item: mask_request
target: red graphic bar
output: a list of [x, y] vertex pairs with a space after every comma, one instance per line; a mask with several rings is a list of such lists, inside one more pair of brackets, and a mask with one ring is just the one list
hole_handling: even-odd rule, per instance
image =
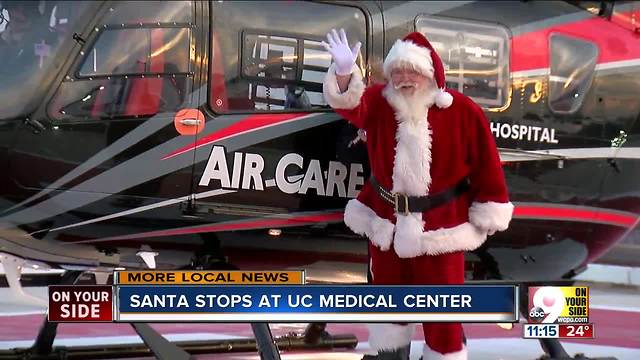
[[73, 286], [54, 285], [49, 287], [49, 303], [48, 320], [52, 322], [109, 322], [113, 321], [113, 291], [111, 286]]
[[249, 132], [254, 131], [275, 125], [301, 117], [307, 114], [295, 113], [286, 113], [282, 114], [252, 115], [246, 118], [201, 138], [194, 143], [176, 150], [164, 156], [162, 159], [163, 160], [188, 152], [197, 148], [235, 136]]
[[559, 324], [559, 338], [567, 338], [571, 339], [576, 338], [587, 338], [589, 339], [594, 338], [594, 323], [589, 323], [587, 324]]

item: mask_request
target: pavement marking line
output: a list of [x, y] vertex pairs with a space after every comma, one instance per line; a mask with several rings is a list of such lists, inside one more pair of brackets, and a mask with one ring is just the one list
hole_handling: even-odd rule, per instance
[[[598, 305], [591, 305], [590, 304], [589, 309], [605, 310], [618, 311], [629, 312], [633, 312], [640, 313], [640, 307], [632, 307], [620, 306]], [[640, 300], [640, 295], [639, 297], [639, 302]]]
[[[64, 338], [56, 338], [53, 346], [74, 346], [99, 345], [130, 344], [142, 344], [143, 342], [139, 336], [135, 335], [131, 336], [112, 336], [90, 337]], [[177, 334], [168, 334], [164, 335], [168, 340], [173, 341], [213, 340], [220, 340], [246, 338], [241, 336], [227, 334], [205, 333], [179, 333]], [[20, 340], [16, 341], [0, 341], [0, 349], [9, 349], [19, 347], [29, 347], [33, 344], [35, 340]]]
[[581, 281], [585, 281], [597, 283], [606, 283], [636, 286], [640, 286], [640, 267], [634, 267], [614, 265], [594, 264], [589, 264], [584, 272], [577, 275], [574, 279]]

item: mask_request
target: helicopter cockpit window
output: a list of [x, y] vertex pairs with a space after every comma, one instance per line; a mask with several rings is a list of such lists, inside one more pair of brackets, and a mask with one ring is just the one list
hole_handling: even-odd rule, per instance
[[549, 107], [554, 113], [563, 114], [575, 113], [581, 106], [585, 96], [589, 89], [593, 80], [595, 68], [599, 52], [597, 45], [589, 41], [575, 38], [560, 34], [551, 34], [549, 42], [550, 50], [549, 100]]
[[[190, 17], [185, 17], [185, 10], [190, 8], [190, 2], [167, 2], [153, 9], [153, 3], [141, 2], [137, 5], [147, 10], [133, 9], [129, 3], [120, 3], [116, 2], [99, 25], [95, 27], [95, 38], [88, 41], [83, 52], [85, 55], [77, 69], [62, 84], [49, 109], [51, 116], [60, 120], [81, 120], [107, 118], [149, 116], [157, 113], [176, 110], [182, 105], [192, 84], [190, 50], [192, 39]], [[140, 12], [137, 23], [132, 23], [132, 13]], [[176, 18], [167, 17], [167, 14], [175, 14]], [[157, 14], [161, 9], [165, 14]], [[166, 8], [173, 5], [175, 9]]]
[[[129, 74], [162, 73], [187, 73], [189, 64], [188, 60], [190, 31], [188, 28], [157, 28], [135, 29], [117, 29], [103, 31], [88, 57], [87, 56], [79, 72], [80, 77]], [[156, 44], [162, 44], [161, 48]], [[170, 67], [167, 72], [166, 66]]]
[[34, 99], [34, 94], [41, 90], [45, 77], [51, 74], [57, 64], [54, 60], [65, 58], [62, 49], [70, 42], [76, 42], [71, 38], [79, 22], [86, 20], [89, 3], [72, 1], [0, 1], [0, 119], [6, 119], [24, 116], [33, 110], [37, 103]]
[[[350, 43], [366, 39], [366, 26], [365, 17], [359, 9], [341, 5], [307, 2], [275, 1], [260, 2], [260, 7], [249, 1], [234, 2], [211, 2], [213, 16], [211, 37], [212, 57], [210, 61], [210, 106], [217, 112], [255, 112], [296, 110], [301, 111], [330, 110], [322, 94], [322, 82], [332, 59], [320, 43], [326, 39], [326, 33], [338, 25], [346, 30]], [[361, 54], [365, 52], [366, 44], [362, 45]], [[300, 19], [304, 19], [305, 26], [300, 26]], [[363, 59], [361, 55], [357, 63], [362, 64]]]
[[447, 87], [454, 89], [470, 97], [481, 106], [485, 108], [496, 108], [504, 106], [508, 101], [510, 83], [509, 72], [509, 60], [510, 56], [509, 41], [509, 35], [503, 26], [491, 23], [470, 22], [466, 20], [438, 18], [427, 16], [418, 16], [416, 23], [416, 30], [426, 35], [435, 49], [439, 53], [445, 68]]

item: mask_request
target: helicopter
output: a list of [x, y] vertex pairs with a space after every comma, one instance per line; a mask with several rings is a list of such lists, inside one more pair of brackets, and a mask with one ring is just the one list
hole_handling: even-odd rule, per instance
[[509, 230], [492, 235], [482, 247], [466, 255], [466, 276], [469, 281], [529, 284], [558, 281], [568, 282], [618, 242], [638, 231], [640, 219], [640, 135], [640, 28], [636, 22], [640, 5], [632, 1], [583, 1], [439, 2], [399, 1], [327, 2], [117, 1], [0, 1], [0, 208], [0, 259], [16, 292], [25, 296], [18, 281], [22, 268], [60, 269], [76, 275], [90, 273], [104, 281], [114, 269], [305, 269], [310, 282], [350, 283], [367, 282], [367, 241], [345, 227], [342, 212], [347, 201], [356, 196], [370, 174], [364, 136], [330, 109], [322, 95], [322, 81], [332, 59], [321, 45], [327, 31], [344, 27], [351, 42], [363, 42], [358, 61], [368, 83], [383, 81], [379, 65], [395, 40], [414, 30], [425, 34], [444, 61], [447, 86], [470, 97], [485, 110], [500, 156], [515, 211]]

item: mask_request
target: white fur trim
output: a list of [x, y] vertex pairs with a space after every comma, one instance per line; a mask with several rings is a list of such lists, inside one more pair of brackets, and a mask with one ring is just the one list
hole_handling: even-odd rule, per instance
[[436, 105], [440, 108], [447, 108], [452, 105], [453, 100], [453, 96], [449, 93], [447, 92], [443, 89], [442, 88], [436, 96]]
[[351, 230], [358, 234], [368, 237], [372, 243], [380, 248], [381, 250], [386, 251], [390, 248], [393, 237], [394, 225], [388, 220], [380, 217], [371, 209], [356, 199], [352, 199], [347, 204], [344, 213], [344, 222]]
[[435, 230], [426, 231], [416, 235], [410, 227], [402, 228], [402, 225], [396, 228], [396, 235], [394, 241], [394, 248], [397, 254], [401, 258], [410, 258], [420, 256], [425, 254], [430, 255], [436, 255], [458, 251], [469, 251], [474, 250], [484, 243], [487, 238], [487, 231], [480, 229], [468, 222], [449, 228], [442, 228]]
[[418, 213], [412, 213], [408, 215], [397, 215], [396, 219], [396, 232], [394, 238], [394, 249], [397, 255], [401, 258], [413, 257], [422, 253], [422, 245], [420, 240], [423, 234], [424, 224], [422, 220], [422, 214]]
[[413, 196], [423, 196], [428, 194], [429, 187], [431, 183], [430, 167], [431, 159], [431, 131], [428, 124], [427, 117], [427, 106], [422, 109], [418, 110], [413, 113], [404, 109], [397, 109], [395, 115], [399, 122], [396, 134], [397, 145], [396, 145], [392, 178], [393, 183], [392, 191]]
[[425, 343], [422, 360], [467, 360], [468, 356], [468, 352], [466, 346], [463, 345], [463, 347], [460, 351], [443, 354], [433, 350], [427, 345]]
[[368, 324], [369, 334], [368, 342], [371, 348], [376, 351], [383, 350], [392, 350], [400, 348], [410, 344], [415, 330], [415, 324], [400, 325], [396, 324]]
[[427, 231], [422, 234], [421, 241], [421, 252], [412, 256], [418, 256], [424, 254], [434, 255], [458, 251], [469, 251], [474, 250], [484, 243], [487, 237], [487, 232], [475, 226], [468, 222], [449, 228], [441, 228], [437, 230]]
[[354, 65], [352, 72], [350, 81], [347, 90], [343, 93], [341, 93], [337, 83], [337, 80], [335, 70], [335, 64], [332, 64], [328, 70], [323, 83], [323, 94], [325, 99], [330, 106], [335, 109], [352, 109], [358, 106], [365, 89], [362, 74], [358, 66]]
[[503, 231], [507, 229], [513, 214], [514, 206], [511, 202], [505, 203], [501, 203], [489, 201], [482, 203], [474, 201], [469, 209], [469, 221], [476, 226], [492, 234], [496, 231]]
[[411, 63], [417, 70], [431, 78], [433, 78], [434, 72], [432, 60], [429, 49], [424, 47], [419, 46], [410, 41], [404, 41], [399, 39], [394, 44], [387, 55], [383, 65], [383, 71], [386, 78], [390, 79], [391, 70], [399, 63]]

